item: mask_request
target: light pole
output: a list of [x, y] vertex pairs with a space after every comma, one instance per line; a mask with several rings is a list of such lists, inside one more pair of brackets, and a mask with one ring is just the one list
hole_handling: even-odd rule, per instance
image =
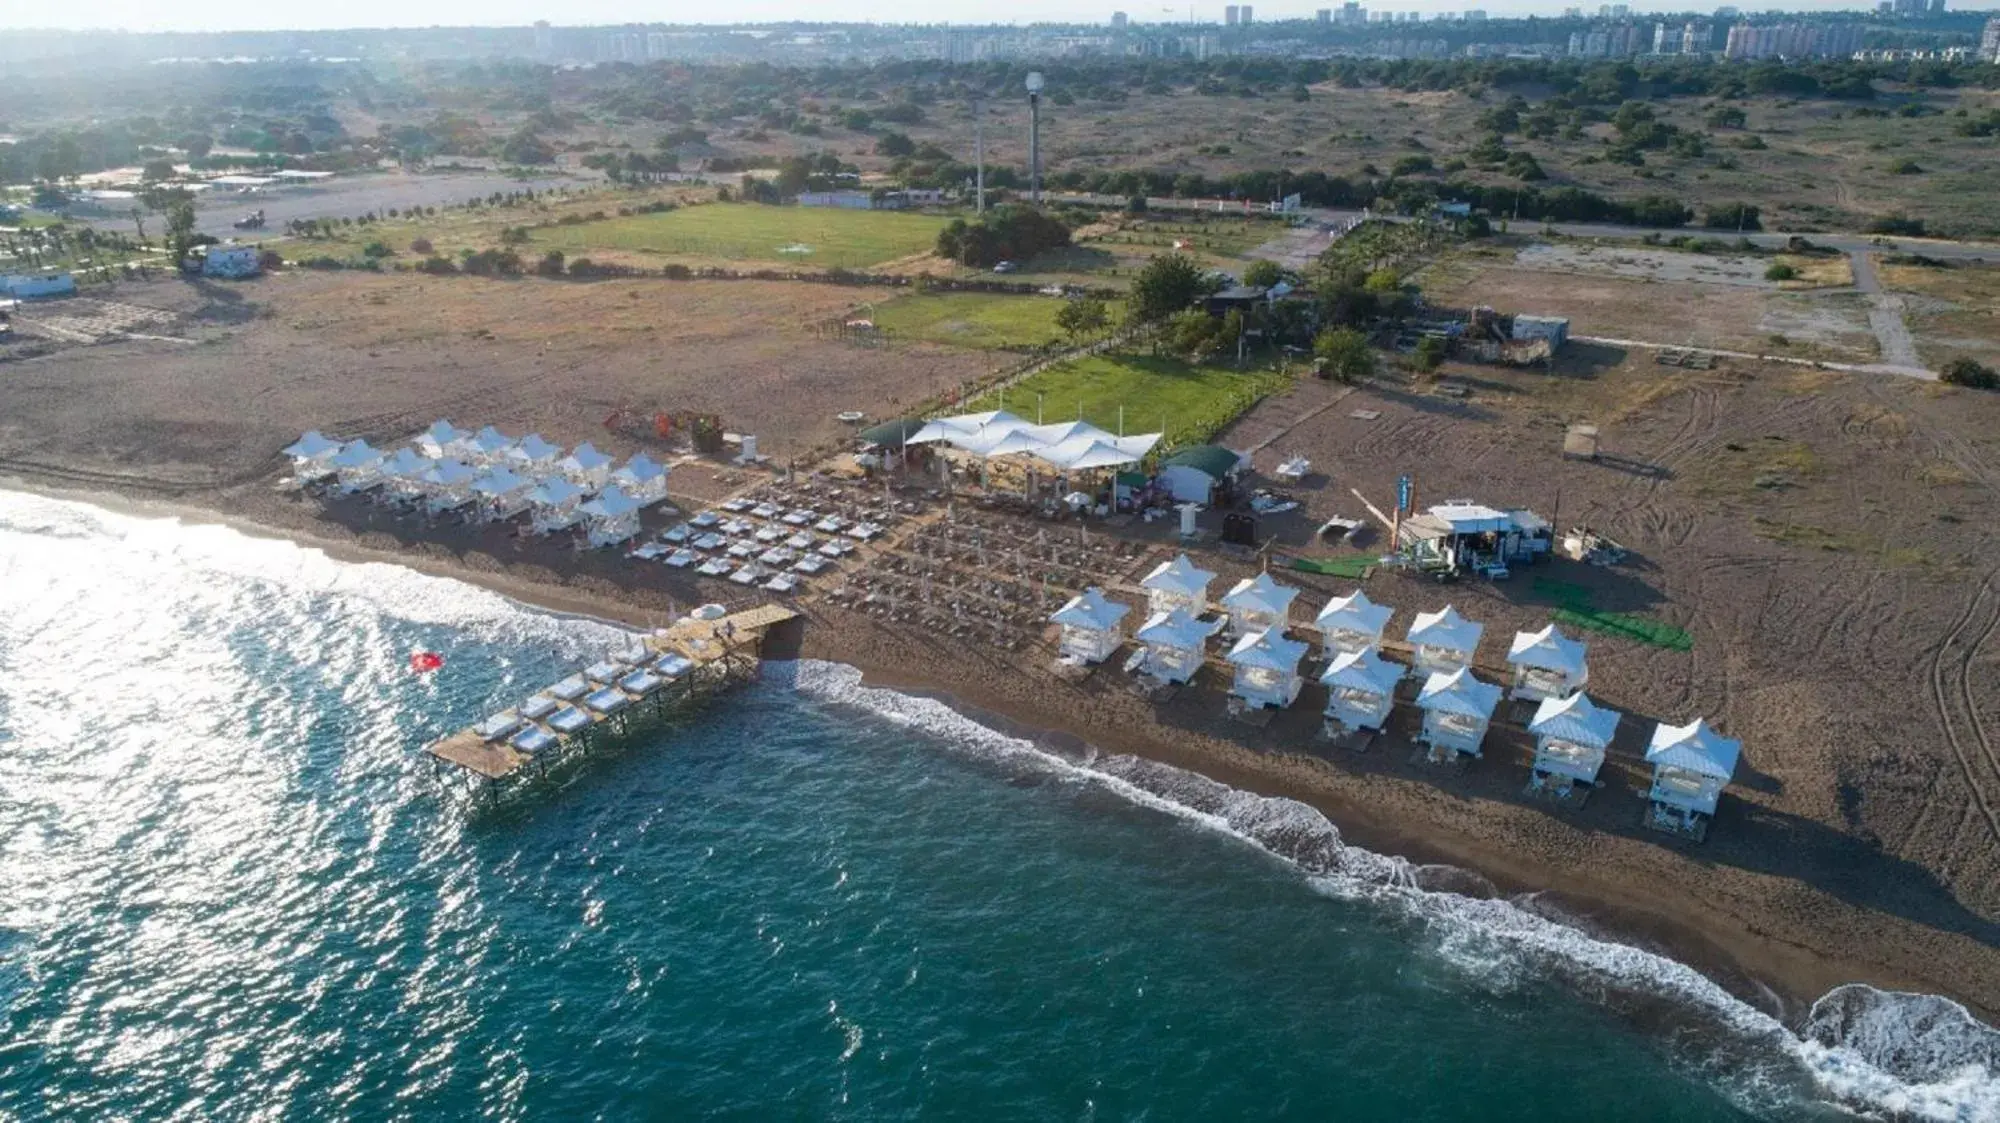
[[983, 101], [975, 94], [972, 104], [975, 121], [976, 181], [976, 213], [983, 215], [985, 202], [985, 193], [983, 129]]
[[1029, 72], [1024, 83], [1029, 94], [1030, 112], [1030, 166], [1031, 202], [1038, 207], [1041, 201], [1041, 166], [1039, 152], [1039, 95], [1044, 86], [1044, 76], [1039, 72]]

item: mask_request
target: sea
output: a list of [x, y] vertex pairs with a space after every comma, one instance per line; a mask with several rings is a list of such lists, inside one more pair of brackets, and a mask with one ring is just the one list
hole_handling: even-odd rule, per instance
[[[759, 681], [629, 744], [511, 807], [480, 808], [434, 776], [421, 747], [630, 638], [611, 624], [535, 610], [476, 587], [209, 526], [0, 491], [0, 1120], [1226, 1120], [2000, 1120], [2000, 1036], [1948, 999], [1844, 986], [1782, 1023], [1685, 965], [1570, 923], [1537, 897], [1503, 897], [1462, 876], [1354, 847], [1317, 811], [1127, 757], [1049, 750], [971, 722], [937, 701], [866, 687], [851, 667], [769, 663]], [[434, 674], [411, 672], [418, 650], [446, 657]]]

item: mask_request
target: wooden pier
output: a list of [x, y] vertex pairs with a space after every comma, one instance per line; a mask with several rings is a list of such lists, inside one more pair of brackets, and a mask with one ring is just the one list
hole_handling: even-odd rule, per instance
[[799, 616], [792, 608], [771, 604], [707, 620], [689, 617], [633, 643], [634, 650], [643, 646], [647, 659], [639, 664], [608, 659], [535, 693], [523, 704], [430, 743], [425, 749], [439, 773], [449, 767], [484, 795], [498, 795], [531, 778], [540, 778], [610, 736], [624, 735], [636, 723], [688, 701], [716, 693], [754, 674], [770, 630]]

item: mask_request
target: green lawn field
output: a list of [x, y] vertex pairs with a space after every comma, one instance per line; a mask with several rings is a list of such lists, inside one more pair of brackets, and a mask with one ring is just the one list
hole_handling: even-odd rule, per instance
[[1167, 447], [1204, 442], [1261, 398], [1290, 384], [1288, 378], [1271, 372], [1196, 365], [1175, 358], [1116, 353], [1080, 358], [1042, 371], [1003, 392], [980, 397], [965, 407], [968, 412], [1004, 408], [1024, 418], [1040, 417], [1049, 422], [1082, 419], [1116, 432], [1122, 407], [1125, 433], [1165, 431]]
[[537, 252], [557, 249], [572, 257], [608, 250], [717, 261], [780, 263], [823, 268], [864, 268], [930, 250], [946, 218], [904, 213], [746, 204], [707, 204], [658, 213], [533, 229], [529, 246]]
[[[974, 349], [998, 349], [1006, 347], [1036, 347], [1065, 339], [1055, 320], [1065, 301], [1058, 297], [965, 293], [937, 293], [903, 296], [865, 308], [859, 315], [869, 318], [892, 339], [912, 339]], [[1106, 307], [1115, 322], [1122, 309], [1114, 303]]]

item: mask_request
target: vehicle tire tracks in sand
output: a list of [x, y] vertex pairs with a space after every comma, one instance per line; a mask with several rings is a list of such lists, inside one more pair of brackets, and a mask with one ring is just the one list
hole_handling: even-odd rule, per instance
[[[1944, 737], [1969, 787], [1973, 804], [1986, 822], [1993, 843], [2000, 844], [2000, 819], [1989, 796], [1986, 774], [2000, 782], [2000, 764], [1981, 719], [1972, 686], [1973, 665], [1982, 647], [2000, 624], [2000, 611], [1992, 611], [1994, 571], [1983, 576], [1962, 614], [1936, 648], [1929, 667], [1929, 691]], [[1976, 636], [1967, 644], [1960, 641], [1979, 623]], [[1960, 725], [1970, 734], [1969, 742], [1960, 736]], [[1954, 717], [1953, 707], [1962, 707], [1962, 712]]]

